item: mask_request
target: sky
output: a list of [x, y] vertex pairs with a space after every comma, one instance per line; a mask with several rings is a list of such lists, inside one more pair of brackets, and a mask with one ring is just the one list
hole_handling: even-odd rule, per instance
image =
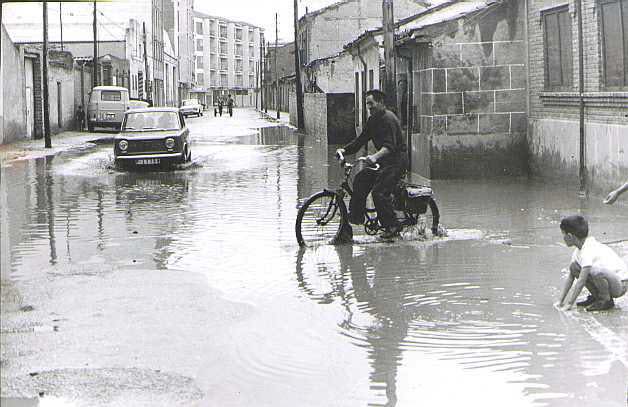
[[[293, 18], [293, 0], [194, 0], [194, 9], [207, 14], [250, 23], [265, 28], [265, 38], [271, 42], [275, 41], [275, 13], [278, 13], [278, 38], [280, 42], [292, 42], [294, 37]], [[30, 3], [4, 3], [3, 8], [3, 21], [41, 24], [41, 2], [32, 2]], [[75, 3], [64, 2], [62, 6], [64, 22], [79, 21], [83, 22], [88, 19], [92, 11], [92, 2]], [[306, 6], [310, 12], [317, 10], [339, 1], [337, 0], [298, 0], [299, 16], [304, 15]], [[118, 7], [132, 7], [134, 0], [124, 0], [120, 2], [115, 1], [107, 3], [100, 3], [98, 7], [103, 11]], [[59, 19], [59, 2], [49, 2], [49, 23], [52, 25], [57, 23]]]
[[[294, 13], [293, 8], [294, 0], [195, 0], [194, 8], [199, 11], [211, 15], [247, 22], [261, 27], [265, 29], [265, 38], [272, 42], [275, 40], [275, 13], [278, 13], [278, 28], [279, 34], [277, 39], [281, 42], [291, 42], [294, 38], [294, 30], [293, 25]], [[298, 0], [298, 9], [299, 16], [304, 15], [306, 6], [310, 12], [311, 12], [335, 3], [339, 0]]]

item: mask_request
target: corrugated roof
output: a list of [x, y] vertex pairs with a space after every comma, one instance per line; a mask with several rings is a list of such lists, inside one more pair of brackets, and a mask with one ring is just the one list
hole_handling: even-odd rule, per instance
[[417, 30], [433, 25], [457, 19], [466, 15], [485, 8], [497, 2], [497, 0], [473, 0], [471, 1], [452, 1], [418, 14], [411, 19], [407, 19], [407, 23], [401, 24], [398, 28], [399, 32], [411, 33]]

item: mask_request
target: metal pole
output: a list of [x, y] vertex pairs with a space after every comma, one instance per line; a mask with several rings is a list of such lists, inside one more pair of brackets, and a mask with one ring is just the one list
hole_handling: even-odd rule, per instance
[[278, 119], [280, 119], [279, 98], [279, 85], [278, 74], [277, 61], [278, 39], [278, 13], [275, 14], [276, 20], [276, 36], [275, 40], [274, 61], [274, 72], [275, 70], [274, 78], [276, 83], [275, 104], [276, 112], [277, 110], [276, 117]]
[[144, 80], [144, 84], [145, 96], [146, 100], [150, 100], [152, 105], [154, 102], [152, 97], [149, 93], [149, 86], [148, 88], [149, 81], [149, 69], [148, 62], [146, 44], [147, 46], [146, 35], [145, 22], [142, 23], [143, 31], [143, 49], [144, 67], [145, 71]]
[[295, 63], [296, 100], [297, 104], [297, 126], [299, 130], [303, 130], [305, 128], [304, 121], [303, 96], [303, 91], [301, 81], [301, 76], [299, 55], [298, 38], [298, 6], [297, 1], [299, 0], [294, 0], [293, 4], [294, 18], [294, 31]]
[[49, 113], [49, 100], [48, 77], [48, 31], [47, 8], [47, 0], [43, 0], [43, 49], [42, 53], [43, 59], [42, 67], [43, 99], [43, 112], [45, 148], [51, 148]]
[[586, 191], [587, 187], [586, 182], [587, 177], [586, 172], [585, 152], [586, 148], [584, 114], [584, 100], [583, 96], [584, 90], [584, 72], [583, 49], [583, 33], [582, 10], [582, 0], [576, 0], [576, 10], [578, 18], [578, 36], [579, 80], [579, 169], [580, 191], [580, 195], [586, 195]]
[[384, 50], [385, 74], [385, 87], [384, 91], [386, 96], [386, 105], [389, 109], [392, 108], [398, 112], [397, 105], [395, 71], [394, 38], [394, 23], [393, 4], [392, 0], [383, 0], [382, 5], [382, 26], [384, 30]]
[[98, 85], [97, 77], [98, 67], [97, 69], [98, 64], [97, 61], [98, 57], [97, 42], [97, 15], [96, 0], [93, 3], [93, 60], [92, 85], [92, 89]]
[[64, 51], [63, 36], [62, 16], [62, 2], [59, 2], [60, 24], [60, 34], [61, 50]]

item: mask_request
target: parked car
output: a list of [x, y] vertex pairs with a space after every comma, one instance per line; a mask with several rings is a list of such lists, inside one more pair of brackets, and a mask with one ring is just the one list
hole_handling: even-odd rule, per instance
[[191, 138], [182, 113], [177, 108], [169, 107], [156, 107], [131, 110], [127, 111], [122, 122], [121, 132], [114, 137], [114, 155], [116, 165], [121, 166], [128, 164], [133, 164], [137, 166], [145, 166], [182, 163], [191, 161]]
[[137, 99], [130, 99], [128, 108], [129, 110], [136, 109], [146, 108], [151, 107], [151, 105], [148, 101]]
[[181, 104], [180, 111], [184, 116], [188, 116], [195, 115], [198, 117], [203, 115], [203, 108], [201, 104], [195, 99], [184, 99]]
[[129, 96], [128, 89], [116, 86], [98, 86], [93, 88], [91, 92], [87, 109], [87, 123], [89, 132], [93, 132], [96, 127], [101, 127], [114, 129], [118, 130], [121, 125], [125, 111], [129, 108]]

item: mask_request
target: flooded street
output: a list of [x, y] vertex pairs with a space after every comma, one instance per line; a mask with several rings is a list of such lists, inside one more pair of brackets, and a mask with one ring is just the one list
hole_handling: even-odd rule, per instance
[[628, 297], [619, 298], [615, 311], [591, 313], [581, 310], [565, 313], [554, 309], [564, 278], [559, 270], [568, 265], [572, 250], [564, 246], [558, 224], [563, 216], [580, 212], [589, 220], [592, 234], [628, 259], [628, 212], [625, 200], [613, 206], [602, 205], [601, 198], [578, 199], [576, 185], [551, 184], [523, 179], [436, 181], [432, 184], [448, 236], [426, 240], [404, 239], [389, 244], [359, 235], [355, 244], [300, 250], [293, 230], [298, 206], [309, 194], [342, 181], [342, 172], [333, 157], [336, 146], [327, 146], [324, 140], [296, 135], [290, 128], [265, 121], [253, 110], [237, 109], [234, 116], [190, 118], [188, 124], [194, 138], [191, 163], [169, 171], [116, 171], [110, 143], [2, 163], [0, 195], [2, 230], [2, 398], [17, 403], [43, 395], [67, 406], [412, 406], [626, 406], [628, 394]]

